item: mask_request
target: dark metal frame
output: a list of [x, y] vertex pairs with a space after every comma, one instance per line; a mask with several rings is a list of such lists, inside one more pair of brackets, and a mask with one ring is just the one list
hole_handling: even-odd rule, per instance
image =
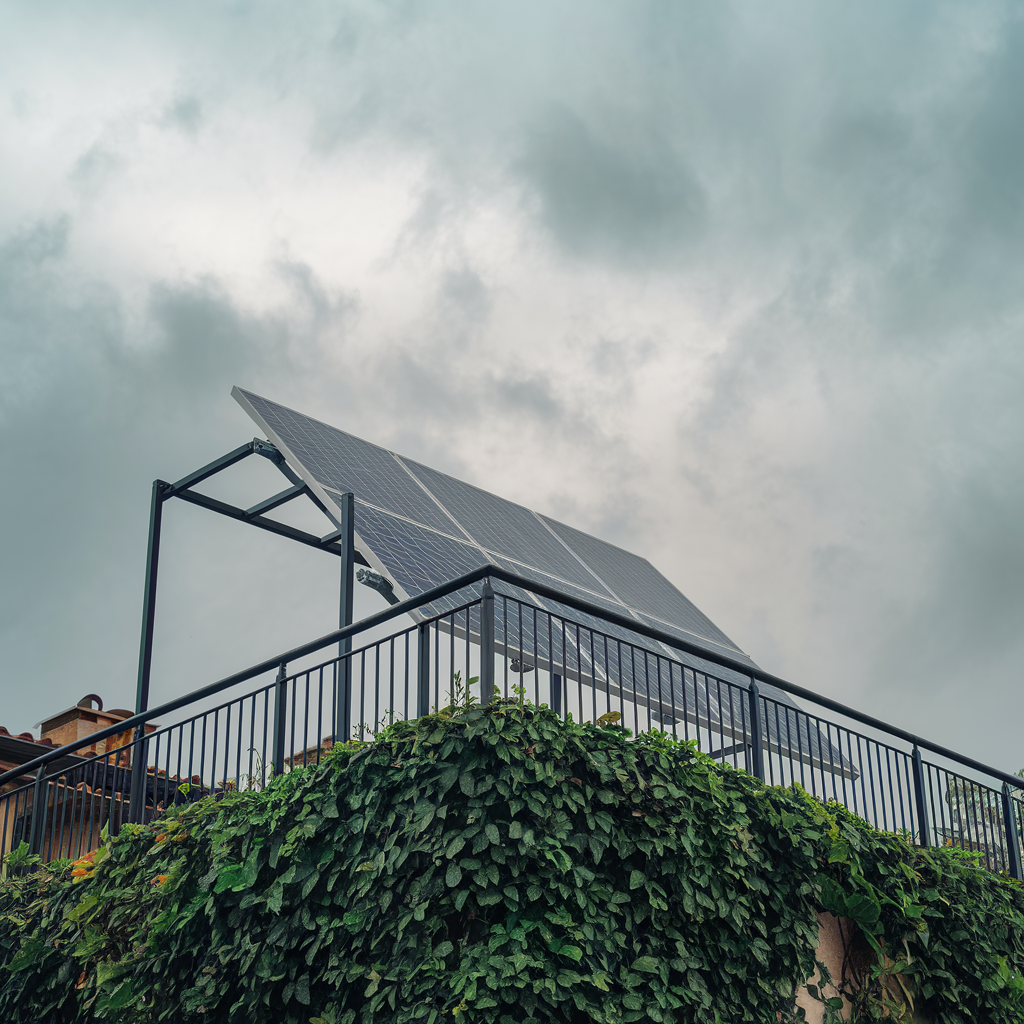
[[[353, 520], [354, 499], [352, 495], [342, 496], [343, 512], [339, 527], [321, 538], [265, 517], [267, 513], [306, 494], [329, 519], [336, 521], [334, 516], [308, 487], [290, 469], [277, 448], [268, 442], [254, 439], [171, 484], [159, 479], [153, 481], [144, 592], [143, 611], [135, 711], [137, 715], [148, 710], [149, 702], [163, 507], [170, 498], [177, 498], [297, 542], [325, 551], [341, 558], [340, 626], [351, 624], [354, 564], [370, 565], [354, 547]], [[194, 486], [243, 460], [253, 454], [264, 456], [274, 463], [291, 482], [289, 487], [247, 509], [242, 509], [193, 490]]]

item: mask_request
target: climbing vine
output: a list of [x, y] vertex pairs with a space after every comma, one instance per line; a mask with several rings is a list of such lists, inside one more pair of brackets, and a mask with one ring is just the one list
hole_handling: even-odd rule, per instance
[[[854, 921], [847, 971], [834, 982], [853, 999], [862, 1020], [922, 1011], [940, 1022], [1023, 1021], [1024, 889], [946, 851], [914, 849], [904, 838], [878, 833], [836, 805], [823, 805], [799, 790], [769, 787], [657, 732], [634, 738], [616, 723], [579, 724], [524, 702], [495, 700], [488, 704], [462, 703], [413, 722], [394, 723], [373, 744], [340, 744], [322, 764], [281, 775], [262, 791], [235, 792], [181, 806], [147, 826], [126, 826], [89, 860], [43, 866], [15, 857], [0, 888], [0, 1019], [85, 1021], [359, 1024], [457, 1021], [502, 1024], [675, 1021], [703, 1024], [773, 1024], [800, 1019], [792, 999], [814, 973], [820, 910]], [[837, 997], [826, 1010], [838, 1020]]]

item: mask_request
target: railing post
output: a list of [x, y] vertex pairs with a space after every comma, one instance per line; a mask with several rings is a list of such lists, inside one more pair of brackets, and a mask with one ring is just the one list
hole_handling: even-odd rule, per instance
[[[339, 544], [341, 551], [339, 626], [343, 628], [353, 623], [354, 577], [354, 494], [349, 492], [342, 495], [339, 500], [341, 511]], [[335, 725], [335, 742], [345, 742], [352, 737], [351, 708], [352, 670], [350, 653], [352, 649], [352, 637], [346, 637], [339, 643], [337, 719]]]
[[913, 749], [912, 759], [916, 809], [920, 834], [919, 839], [919, 846], [932, 846], [931, 829], [928, 812], [926, 782], [923, 759], [916, 743]]
[[46, 769], [45, 765], [38, 768], [33, 786], [33, 794], [31, 828], [29, 839], [29, 850], [30, 854], [42, 855], [42, 849], [45, 831], [46, 808], [44, 796], [44, 777]]
[[279, 667], [275, 685], [275, 714], [274, 721], [272, 771], [274, 775], [280, 775], [284, 772], [286, 732], [287, 706], [286, 666], [283, 661]]
[[563, 702], [562, 699], [562, 675], [553, 673], [551, 675], [551, 702], [550, 707], [555, 713], [561, 715]]
[[1022, 869], [1021, 851], [1014, 802], [1009, 785], [1004, 782], [1002, 789], [1002, 803], [1008, 854], [1007, 859], [1007, 867], [1011, 876], [1019, 880], [1024, 880], [1024, 869]]
[[759, 690], [756, 680], [752, 678], [748, 692], [748, 717], [751, 731], [750, 746], [751, 773], [763, 782], [765, 776], [763, 758], [763, 742], [761, 705]]
[[417, 717], [424, 717], [430, 713], [430, 636], [428, 623], [420, 623], [418, 627], [417, 689]]
[[481, 617], [480, 630], [481, 641], [480, 648], [480, 670], [479, 677], [481, 693], [481, 704], [489, 701], [494, 690], [495, 623], [495, 609], [494, 592], [488, 577], [483, 582], [480, 613]]
[[145, 724], [135, 729], [130, 761], [131, 781], [128, 820], [132, 823], [142, 823], [144, 819], [145, 807], [145, 797], [148, 763], [148, 744], [145, 738]]

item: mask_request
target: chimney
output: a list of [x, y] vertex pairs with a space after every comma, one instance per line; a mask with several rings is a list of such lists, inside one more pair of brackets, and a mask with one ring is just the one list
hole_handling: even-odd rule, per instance
[[[133, 716], [133, 712], [123, 709], [103, 710], [103, 703], [99, 695], [89, 694], [79, 700], [76, 706], [65, 710], [40, 723], [40, 742], [50, 741], [57, 747], [83, 739], [96, 732]], [[83, 748], [78, 753], [84, 757], [89, 753], [100, 754], [126, 745], [132, 740], [132, 730], [128, 729], [92, 744], [87, 749]], [[155, 731], [156, 725], [146, 724], [146, 734]], [[124, 751], [123, 759], [127, 760], [128, 752]]]

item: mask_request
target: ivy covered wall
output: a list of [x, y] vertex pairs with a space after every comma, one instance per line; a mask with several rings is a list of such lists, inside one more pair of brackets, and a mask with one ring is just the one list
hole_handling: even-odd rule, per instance
[[[799, 1019], [793, 997], [814, 973], [819, 911], [850, 919], [845, 983], [859, 1019], [911, 1019], [911, 1008], [940, 1024], [1024, 1021], [1024, 887], [989, 873], [955, 851], [915, 849], [903, 837], [878, 833], [836, 805], [824, 806], [799, 790], [771, 788], [658, 733], [633, 739], [619, 726], [565, 723], [549, 710], [499, 700], [483, 707], [451, 708], [415, 722], [394, 724], [374, 745], [338, 747], [322, 765], [280, 776], [267, 788], [174, 808], [151, 826], [128, 827], [86, 862], [38, 868], [15, 854], [0, 889], [0, 1020], [348, 1024], [455, 1021], [518, 1024], [655, 1021], [756, 1024]], [[837, 998], [824, 1011], [838, 1020]]]

